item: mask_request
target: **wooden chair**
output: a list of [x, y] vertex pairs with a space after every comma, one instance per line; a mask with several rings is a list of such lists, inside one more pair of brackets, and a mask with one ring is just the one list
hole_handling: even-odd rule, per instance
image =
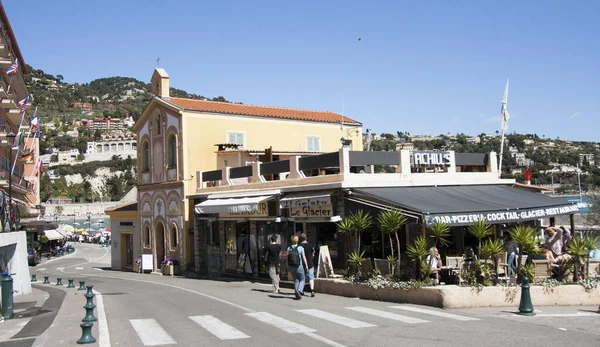
[[547, 260], [533, 260], [534, 268], [534, 276], [536, 281], [539, 281], [550, 278], [551, 274], [551, 262]]
[[508, 274], [508, 267], [507, 256], [507, 252], [504, 252], [503, 254], [498, 257], [498, 266], [496, 270], [496, 272], [499, 278], [502, 274], [505, 278]]
[[596, 270], [600, 265], [600, 259], [596, 258], [593, 258], [589, 259], [588, 269], [589, 275], [590, 278], [599, 277], [598, 272], [596, 272]]

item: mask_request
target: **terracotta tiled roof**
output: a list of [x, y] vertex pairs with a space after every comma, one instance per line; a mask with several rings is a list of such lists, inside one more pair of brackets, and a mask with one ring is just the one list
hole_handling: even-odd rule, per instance
[[230, 114], [264, 117], [301, 120], [334, 123], [339, 123], [360, 124], [359, 122], [332, 112], [326, 111], [314, 111], [276, 107], [248, 105], [202, 100], [173, 97], [164, 100], [170, 103], [186, 110]]

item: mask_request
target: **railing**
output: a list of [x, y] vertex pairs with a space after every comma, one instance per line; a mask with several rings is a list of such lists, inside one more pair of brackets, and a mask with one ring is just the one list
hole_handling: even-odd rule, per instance
[[[451, 163], [440, 172], [435, 170], [431, 172], [415, 171], [411, 159], [411, 151], [403, 150], [392, 152], [374, 152], [352, 151], [342, 147], [338, 152], [327, 153], [304, 157], [293, 156], [286, 160], [262, 163], [254, 162], [250, 165], [203, 172], [199, 171], [197, 175], [197, 190], [218, 186], [231, 186], [244, 184], [268, 183], [276, 186], [278, 181], [305, 179], [309, 182], [326, 183], [342, 180], [344, 175], [352, 175], [360, 171], [363, 180], [374, 179], [374, 176], [365, 176], [364, 172], [372, 172], [365, 168], [375, 165], [388, 165], [397, 166], [396, 174], [400, 174], [402, 179], [410, 181], [413, 174], [422, 176], [427, 175], [452, 174], [454, 178], [461, 177], [457, 182], [469, 179], [468, 174], [456, 169], [457, 166], [478, 166], [485, 167], [485, 172], [490, 173], [497, 172], [495, 153], [458, 153], [450, 152], [453, 157]], [[248, 182], [231, 181], [240, 178], [248, 178]], [[395, 175], [393, 174], [382, 174], [380, 178], [385, 179], [384, 175]], [[279, 175], [273, 181], [271, 175]], [[328, 181], [327, 176], [332, 178]]]

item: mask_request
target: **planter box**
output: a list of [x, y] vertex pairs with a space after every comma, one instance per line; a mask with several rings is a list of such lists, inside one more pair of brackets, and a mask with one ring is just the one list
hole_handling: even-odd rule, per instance
[[133, 263], [133, 272], [138, 273], [142, 272], [141, 271], [141, 263]]
[[161, 270], [162, 274], [165, 275], [169, 275], [171, 276], [180, 274], [179, 273], [179, 265], [162, 265]]
[[[315, 279], [316, 292], [370, 300], [378, 300], [399, 303], [406, 303], [445, 308], [486, 307], [519, 306], [521, 291], [521, 287], [512, 287], [506, 288], [498, 286], [485, 287], [480, 291], [471, 287], [462, 287], [454, 285], [447, 285], [406, 290], [386, 288], [373, 289], [364, 284], [352, 284], [345, 280], [331, 279]], [[560, 285], [550, 289], [546, 289], [541, 286], [531, 286], [530, 291], [533, 306], [596, 306], [600, 301], [600, 287], [586, 292], [582, 285], [573, 284], [571, 285]]]

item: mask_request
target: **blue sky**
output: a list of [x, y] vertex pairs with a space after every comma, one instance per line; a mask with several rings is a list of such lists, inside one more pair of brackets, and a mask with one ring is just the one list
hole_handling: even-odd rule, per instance
[[62, 74], [67, 82], [87, 82], [100, 77], [126, 76], [149, 82], [158, 54], [171, 79], [171, 86], [209, 97], [222, 95], [229, 100], [252, 104], [334, 111], [359, 121], [377, 133], [403, 131], [418, 134], [464, 133], [469, 134], [492, 133], [500, 129], [500, 104], [506, 79], [510, 78], [508, 108], [511, 115], [509, 131], [579, 141], [600, 141], [596, 124], [600, 113], [600, 1], [326, 1], [182, 1], [75, 1], [5, 1], [3, 3], [27, 64], [52, 74]]

